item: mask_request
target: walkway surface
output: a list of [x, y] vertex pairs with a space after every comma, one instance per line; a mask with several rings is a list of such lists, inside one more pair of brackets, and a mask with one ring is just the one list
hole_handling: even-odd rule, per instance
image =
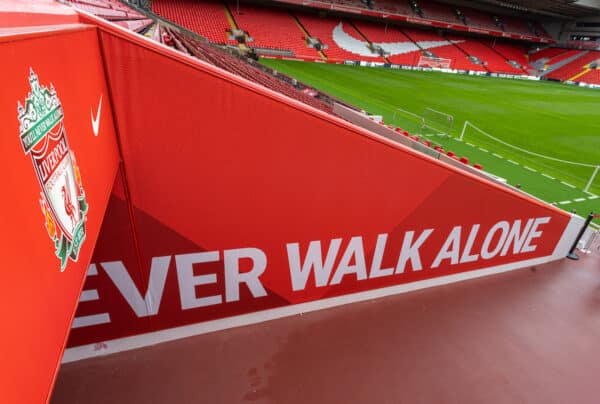
[[541, 266], [444, 286], [198, 336], [145, 348], [62, 365], [55, 388], [52, 403], [228, 403], [328, 403], [461, 403], [579, 403], [600, 403], [600, 253], [597, 245], [577, 262], [566, 260]]

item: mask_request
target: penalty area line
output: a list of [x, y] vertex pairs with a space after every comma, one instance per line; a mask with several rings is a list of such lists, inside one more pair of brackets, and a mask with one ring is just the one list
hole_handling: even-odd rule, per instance
[[544, 173], [541, 174], [541, 175], [547, 178], [552, 180], [556, 180], [556, 178]]
[[577, 188], [574, 185], [567, 183], [563, 181], [560, 181], [560, 183], [573, 189]]

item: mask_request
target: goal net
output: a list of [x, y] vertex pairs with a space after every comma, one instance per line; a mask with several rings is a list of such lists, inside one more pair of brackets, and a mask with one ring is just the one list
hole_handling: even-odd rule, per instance
[[424, 67], [444, 69], [449, 69], [451, 64], [451, 59], [428, 56], [420, 56], [418, 63], [418, 67]]
[[426, 107], [421, 115], [422, 119], [420, 131], [420, 134], [427, 136], [428, 135], [442, 135], [451, 136], [454, 124], [454, 119], [453, 115], [432, 108]]
[[548, 197], [556, 197], [560, 189], [565, 189], [564, 199], [569, 199], [575, 190], [594, 196], [600, 194], [600, 163], [574, 161], [560, 158], [558, 154], [550, 155], [539, 150], [535, 150], [513, 144], [485, 131], [466, 120], [457, 139], [496, 159], [502, 159], [519, 172], [521, 177], [528, 175], [536, 179], [538, 189], [535, 195], [543, 197], [543, 193], [548, 193]]

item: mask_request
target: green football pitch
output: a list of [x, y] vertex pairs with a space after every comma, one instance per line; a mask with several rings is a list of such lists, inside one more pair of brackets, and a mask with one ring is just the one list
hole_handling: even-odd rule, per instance
[[[584, 190], [600, 160], [600, 91], [555, 83], [506, 79], [352, 66], [263, 59], [264, 64], [363, 109], [372, 115], [382, 115], [386, 123], [406, 129], [413, 134], [428, 137], [432, 142], [482, 165], [486, 171], [503, 178], [511, 185], [519, 185], [522, 190], [569, 211], [575, 210], [584, 216], [591, 211], [600, 212], [600, 171], [586, 193]], [[466, 120], [482, 131], [468, 127], [461, 141], [460, 137]], [[441, 114], [432, 113], [428, 108], [451, 115], [451, 122]], [[421, 117], [425, 117], [425, 127]]]

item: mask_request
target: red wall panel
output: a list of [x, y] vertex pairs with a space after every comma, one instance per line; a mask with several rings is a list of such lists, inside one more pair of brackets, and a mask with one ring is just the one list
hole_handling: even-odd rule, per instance
[[[96, 28], [71, 29], [71, 31], [7, 36], [0, 39], [0, 52], [3, 56], [0, 101], [0, 121], [3, 125], [0, 147], [2, 158], [3, 191], [0, 200], [0, 240], [3, 262], [0, 272], [0, 316], [3, 320], [0, 354], [3, 363], [0, 380], [1, 401], [8, 403], [24, 402], [39, 403], [47, 400], [65, 344], [84, 278], [109, 197], [117, 166], [118, 155], [112, 118]], [[85, 235], [85, 239], [62, 264], [58, 257], [56, 243], [64, 242], [64, 246], [77, 244], [63, 237], [77, 222], [80, 226], [79, 236]], [[98, 134], [94, 134], [91, 117], [98, 122]], [[26, 145], [35, 139], [39, 140], [30, 151]], [[53, 175], [44, 179], [45, 170], [53, 169]], [[38, 176], [33, 165], [39, 163], [42, 170]], [[79, 209], [84, 198], [87, 209]], [[62, 109], [56, 107], [55, 101], [60, 102]], [[104, 99], [99, 113], [100, 97]], [[17, 108], [23, 106], [25, 115]], [[48, 216], [42, 210], [45, 205]]]
[[[99, 273], [85, 287], [100, 290], [101, 300], [95, 307], [82, 303], [78, 316], [100, 310], [122, 320], [73, 330], [69, 345], [74, 346], [306, 302], [551, 256], [570, 219], [565, 213], [394, 144], [290, 100], [206, 66], [151, 45], [105, 32], [102, 41], [118, 124], [128, 191], [135, 245], [127, 249], [116, 237], [127, 201], [113, 195], [116, 210], [110, 210], [93, 260]], [[300, 271], [311, 241], [321, 242], [310, 251], [326, 257], [332, 245], [330, 273], [305, 276], [292, 274]], [[516, 254], [511, 244], [501, 253], [511, 230], [518, 236]], [[425, 233], [426, 237], [416, 253], [409, 248]], [[296, 249], [300, 257], [299, 269], [294, 267]]]

